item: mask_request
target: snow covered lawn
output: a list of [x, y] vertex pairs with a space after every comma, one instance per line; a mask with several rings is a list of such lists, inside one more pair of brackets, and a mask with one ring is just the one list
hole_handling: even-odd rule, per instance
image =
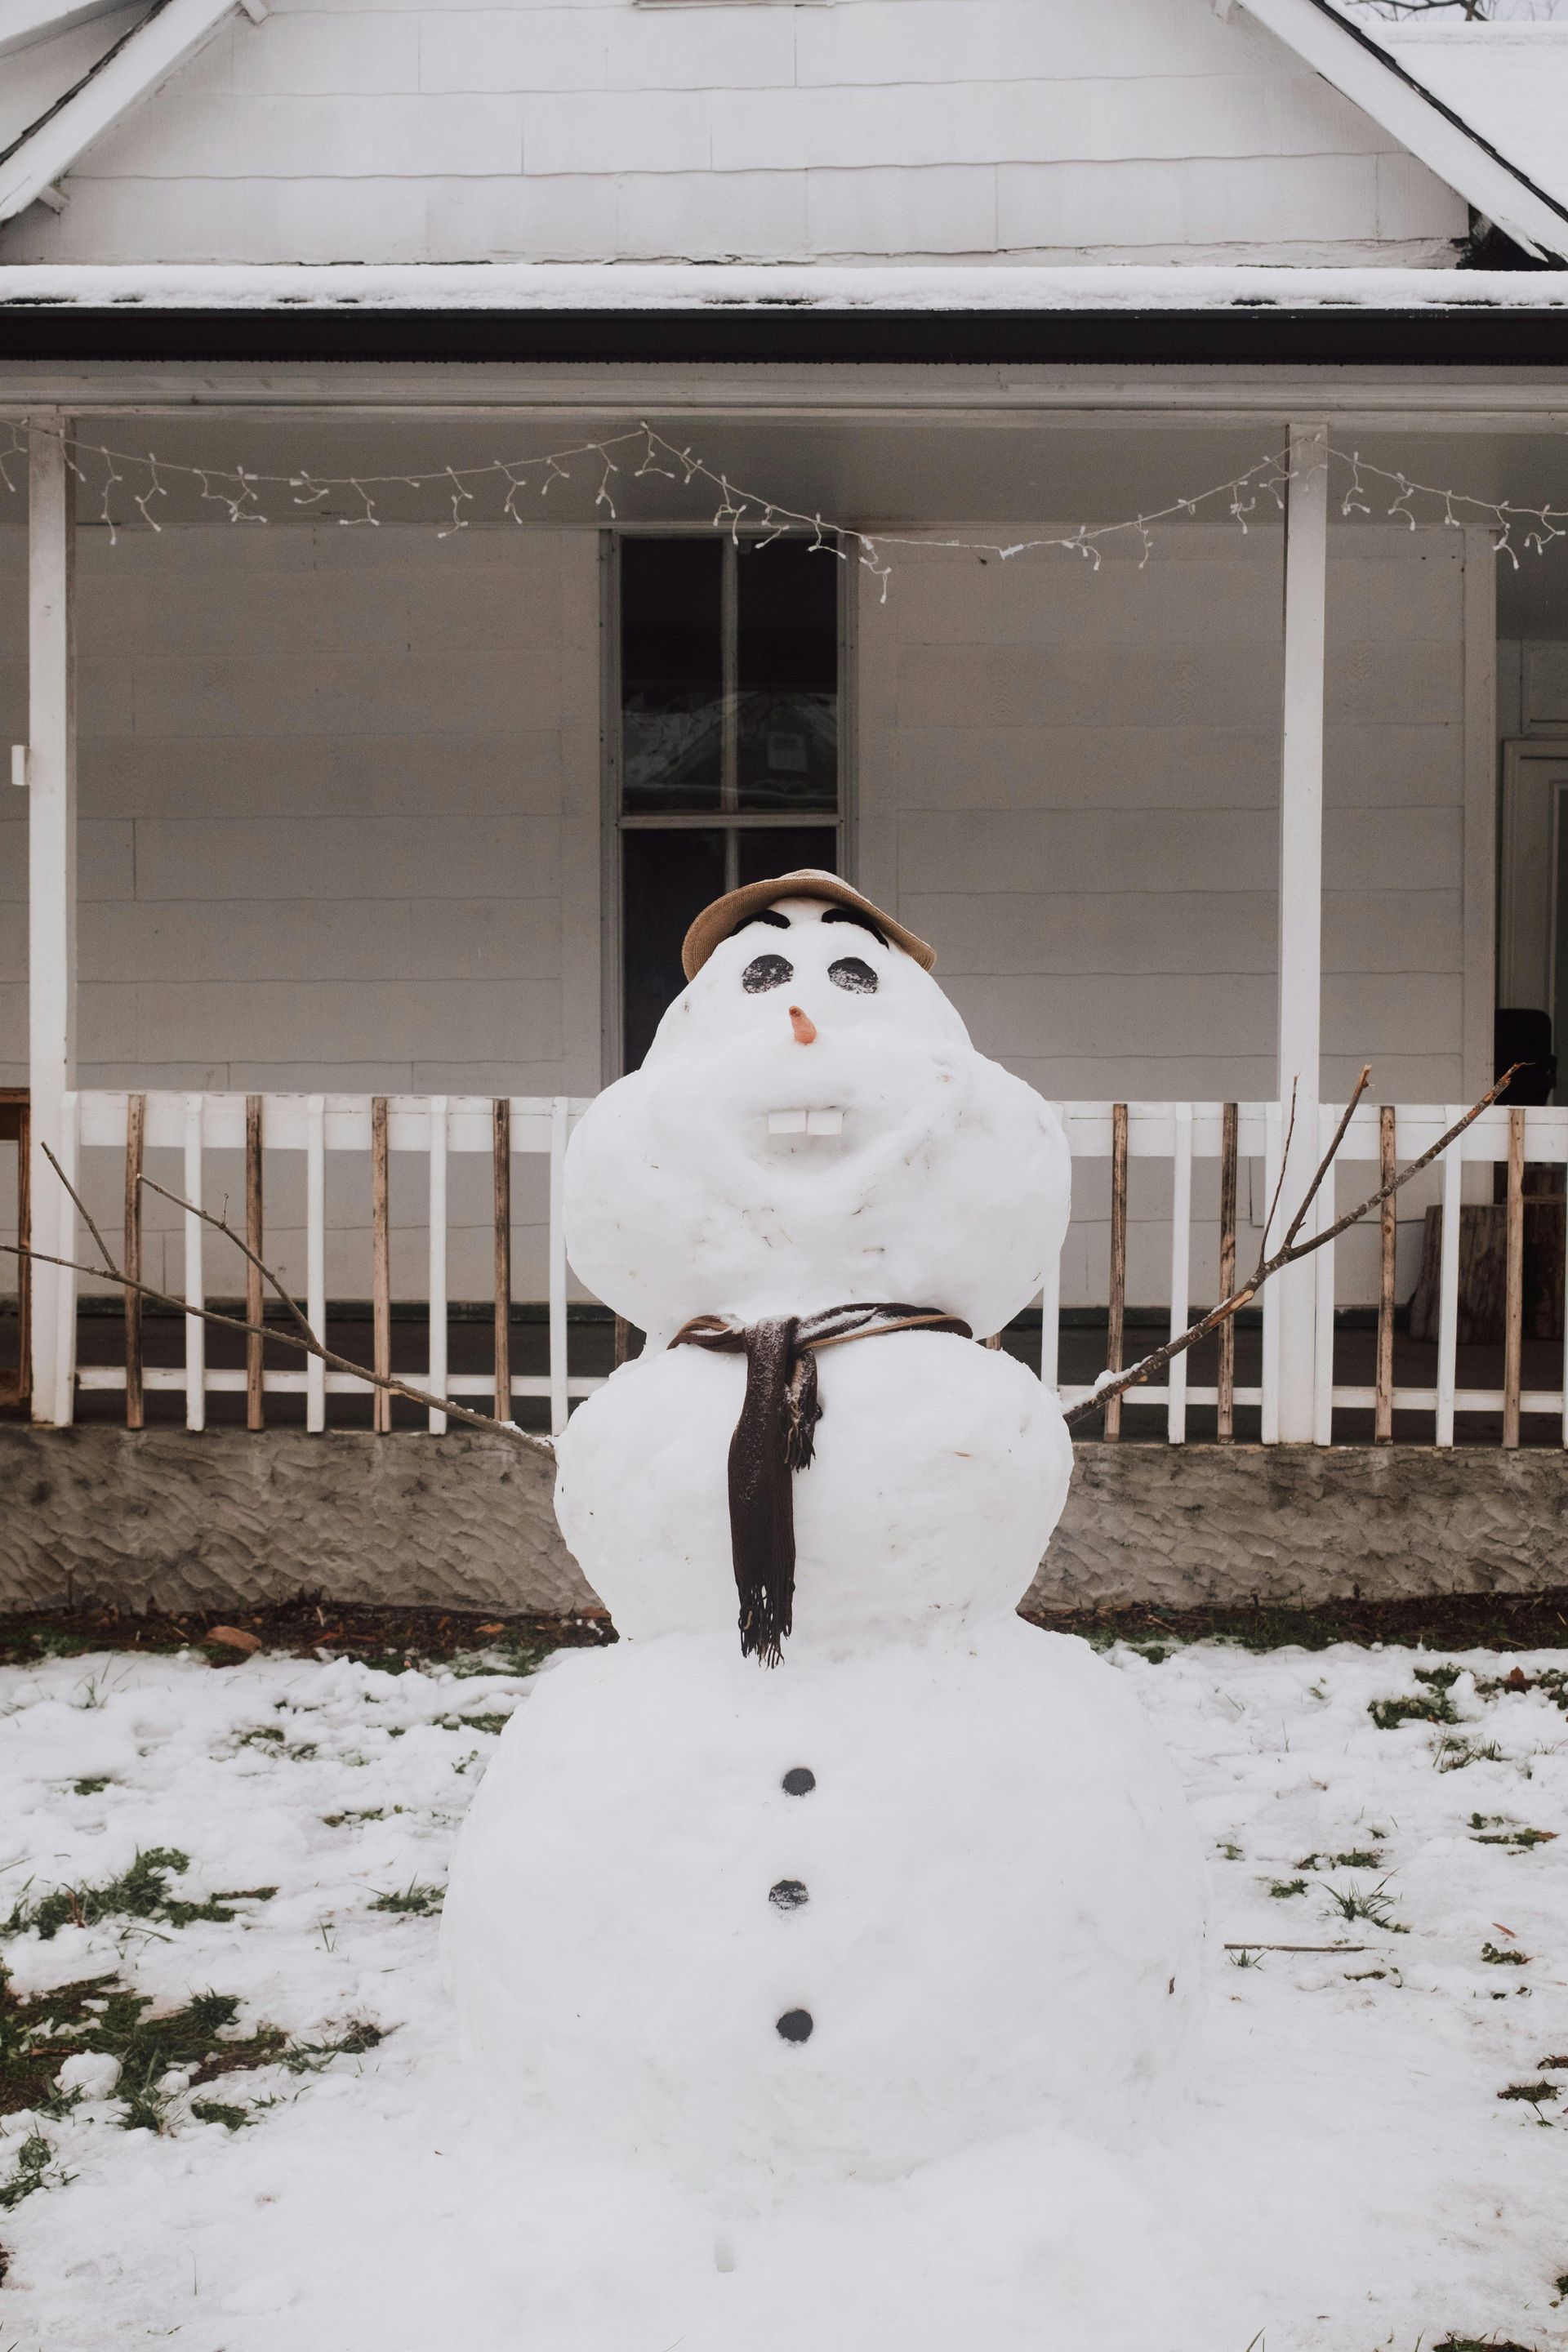
[[[665, 2352], [969, 2347], [963, 2315], [912, 2259], [920, 2184], [859, 2190], [856, 2215], [739, 2218], [732, 2270], [714, 2266], [711, 2226], [658, 2182], [594, 2181], [509, 2152], [460, 2068], [437, 1969], [437, 1916], [454, 1834], [503, 1721], [530, 1686], [500, 1654], [391, 1674], [350, 1660], [258, 1656], [217, 1672], [202, 1657], [100, 1654], [0, 1669], [0, 1951], [11, 1980], [0, 2055], [1, 2348], [85, 2352], [163, 2341], [196, 2352]], [[1568, 2342], [1568, 1653], [1247, 1652], [1206, 1642], [1165, 1655], [1113, 1651], [1180, 1760], [1214, 1869], [1217, 1953], [1203, 2111], [1184, 2147], [1131, 2158], [1138, 2197], [1102, 2265], [1183, 2260], [1199, 2244], [1235, 2276], [1234, 2321], [1212, 2352], [1242, 2352], [1258, 2326], [1269, 2345], [1360, 2352], [1494, 2337], [1537, 2348]], [[974, 2262], [1012, 2210], [994, 2173], [956, 2192]], [[976, 2352], [1039, 2345], [1088, 2352], [1040, 2284], [1029, 2333]], [[1031, 2153], [1023, 2143], [1007, 2179], [1037, 2214]]]

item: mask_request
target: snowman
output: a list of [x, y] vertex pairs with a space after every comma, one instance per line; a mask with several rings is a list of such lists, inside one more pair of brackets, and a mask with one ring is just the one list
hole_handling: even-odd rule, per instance
[[1072, 1454], [1057, 1401], [1020, 1362], [981, 1345], [1034, 1297], [1068, 1223], [1069, 1162], [1058, 1116], [1026, 1085], [978, 1054], [933, 978], [931, 948], [832, 874], [805, 870], [743, 887], [705, 909], [685, 941], [686, 992], [669, 1007], [642, 1067], [600, 1095], [574, 1134], [565, 1166], [568, 1253], [584, 1283], [647, 1333], [646, 1349], [581, 1405], [559, 1442], [558, 1514], [566, 1541], [619, 1629], [618, 1645], [553, 1660], [504, 1734], [460, 1839], [445, 1915], [444, 1958], [469, 2042], [508, 2111], [562, 2144], [721, 2194], [765, 2198], [798, 2183], [888, 2179], [1042, 2125], [1104, 2147], [1129, 2145], [1182, 2100], [1201, 1994], [1205, 1875], [1173, 1772], [1121, 1678], [1078, 1640], [1040, 1631], [1016, 1614], [1067, 1497]]

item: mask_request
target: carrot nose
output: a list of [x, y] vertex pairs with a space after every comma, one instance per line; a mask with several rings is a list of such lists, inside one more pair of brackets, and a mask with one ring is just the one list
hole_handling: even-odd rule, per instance
[[809, 1045], [815, 1041], [818, 1034], [816, 1025], [799, 1006], [790, 1006], [789, 1015], [795, 1041], [805, 1045]]

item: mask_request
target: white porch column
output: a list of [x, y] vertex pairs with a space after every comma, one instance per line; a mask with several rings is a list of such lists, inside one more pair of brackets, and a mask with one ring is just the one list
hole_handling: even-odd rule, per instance
[[[43, 1144], [61, 1152], [63, 1096], [75, 1085], [77, 964], [76, 925], [77, 853], [74, 587], [74, 478], [66, 461], [63, 436], [69, 425], [58, 413], [47, 412], [29, 419], [29, 740], [27, 768], [29, 808], [29, 1076], [32, 1129], [32, 1232], [36, 1247], [58, 1251], [64, 1196], [58, 1178], [43, 1158]], [[61, 1416], [60, 1380], [72, 1367], [59, 1362], [58, 1279], [55, 1268], [34, 1265], [31, 1325], [33, 1419], [47, 1423]]]
[[[1294, 1134], [1286, 1164], [1273, 1241], [1276, 1244], [1309, 1183], [1318, 1159], [1321, 1034], [1322, 814], [1328, 517], [1327, 425], [1321, 419], [1291, 424], [1294, 479], [1289, 488], [1285, 552], [1283, 713], [1279, 845], [1278, 1086], [1287, 1124], [1292, 1087], [1295, 1090]], [[1315, 1368], [1314, 1267], [1308, 1261], [1277, 1276], [1279, 1327], [1279, 1436], [1282, 1442], [1310, 1442], [1313, 1436]]]

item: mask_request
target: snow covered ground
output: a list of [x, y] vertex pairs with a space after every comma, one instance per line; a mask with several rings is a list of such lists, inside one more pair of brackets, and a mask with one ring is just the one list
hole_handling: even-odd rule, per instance
[[[437, 1969], [437, 1911], [455, 1832], [504, 1717], [530, 1687], [500, 1657], [391, 1675], [351, 1661], [258, 1656], [217, 1672], [201, 1655], [58, 1657], [0, 1673], [0, 1942], [15, 2006], [0, 2050], [0, 2093], [31, 2083], [31, 2105], [0, 2118], [0, 2348], [84, 2352], [163, 2341], [194, 2352], [1001, 2352], [1053, 2347], [1129, 2345], [1242, 2352], [1260, 2328], [1269, 2347], [1362, 2352], [1493, 2336], [1536, 2348], [1568, 2343], [1568, 1655], [1290, 1650], [1258, 1656], [1210, 1642], [1156, 1656], [1112, 1652], [1179, 1758], [1214, 1865], [1216, 1950], [1204, 2103], [1178, 2146], [1143, 2149], [1100, 2179], [1094, 2158], [1037, 2139], [781, 2214], [706, 2213], [655, 2179], [584, 2173], [507, 2137], [463, 2072]], [[1017, 2273], [1016, 2326], [985, 2282]], [[64, 1994], [99, 1977], [152, 1997], [139, 2012], [109, 1985]]]

